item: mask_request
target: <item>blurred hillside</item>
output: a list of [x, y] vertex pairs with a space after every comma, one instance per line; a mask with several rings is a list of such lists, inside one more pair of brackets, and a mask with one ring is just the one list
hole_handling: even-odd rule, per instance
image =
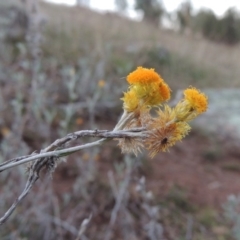
[[[89, 49], [106, 58], [109, 55], [108, 50], [121, 58], [121, 51], [130, 60], [134, 61], [134, 66], [149, 63], [149, 65], [156, 64], [152, 67], [156, 67], [170, 83], [182, 82], [186, 84], [196, 83], [200, 87], [207, 85], [207, 87], [230, 87], [239, 86], [239, 63], [237, 60], [240, 53], [240, 49], [238, 45], [234, 47], [225, 46], [224, 44], [216, 44], [203, 39], [192, 36], [185, 36], [174, 32], [161, 29], [156, 30], [154, 26], [146, 25], [143, 23], [133, 22], [129, 20], [111, 13], [107, 13], [104, 15], [80, 7], [72, 8], [43, 4], [41, 9], [47, 20], [46, 44], [44, 48], [45, 53], [58, 58], [58, 61], [69, 61], [69, 55], [72, 62], [77, 60], [82, 52], [89, 55]], [[136, 62], [143, 50], [148, 52], [147, 58], [143, 56]], [[58, 40], [53, 43], [54, 35]], [[71, 39], [71, 45], [67, 44], [70, 37]], [[48, 45], [52, 45], [52, 49], [49, 49]], [[209, 79], [218, 79], [216, 82]], [[168, 53], [164, 55], [164, 50]], [[182, 66], [174, 66], [181, 64], [182, 62]], [[208, 83], [200, 83], [206, 81]]]
[[[214, 90], [240, 87], [240, 45], [232, 46], [211, 42], [196, 34], [181, 34], [171, 30], [162, 29], [144, 22], [135, 22], [117, 14], [109, 13], [101, 14], [82, 7], [69, 7], [41, 2], [37, 6], [30, 1], [26, 1], [27, 5], [13, 0], [0, 3], [0, 95], [1, 99], [0, 104], [1, 117], [0, 122], [1, 162], [14, 157], [29, 154], [46, 146], [56, 139], [79, 129], [112, 129], [122, 111], [122, 104], [119, 99], [127, 87], [125, 77], [138, 66], [155, 68], [162, 76], [172, 89], [173, 101], [178, 90], [183, 89], [191, 85], [201, 89], [213, 88]], [[43, 174], [35, 187], [9, 220], [0, 234], [1, 239], [76, 239], [81, 223], [92, 213], [93, 217], [82, 239], [118, 239], [135, 240], [139, 239], [194, 240], [223, 240], [240, 239], [235, 230], [240, 230], [236, 216], [231, 215], [232, 205], [227, 205], [224, 211], [222, 207], [230, 194], [238, 194], [240, 190], [238, 180], [240, 169], [238, 148], [232, 138], [220, 138], [205, 131], [195, 128], [188, 137], [167, 153], [160, 154], [153, 160], [149, 160], [144, 152], [138, 159], [122, 155], [116, 144], [109, 144], [103, 147], [82, 151], [71, 156], [66, 163], [61, 163], [54, 174], [52, 182]], [[25, 170], [17, 167], [17, 171], [1, 172], [1, 208], [3, 213], [24, 187], [26, 181]], [[118, 196], [122, 192], [120, 204]]]

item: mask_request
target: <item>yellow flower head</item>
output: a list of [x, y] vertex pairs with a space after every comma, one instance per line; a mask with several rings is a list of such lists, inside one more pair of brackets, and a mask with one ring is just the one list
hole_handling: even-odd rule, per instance
[[170, 89], [166, 83], [165, 82], [162, 82], [158, 83], [153, 83], [146, 85], [137, 84], [133, 86], [129, 87], [136, 93], [136, 95], [143, 104], [150, 106], [155, 106], [160, 104], [165, 101], [169, 100], [170, 96]]
[[135, 71], [131, 72], [127, 77], [127, 80], [130, 85], [139, 84], [143, 84], [158, 83], [163, 81], [163, 80], [158, 73], [156, 73], [154, 69], [151, 68], [151, 69], [140, 67], [138, 67]]
[[206, 111], [208, 106], [207, 96], [203, 93], [202, 93], [198, 90], [195, 88], [189, 88], [184, 91], [185, 100], [188, 101], [192, 108], [200, 114]]
[[141, 67], [138, 67], [138, 68], [127, 76], [127, 80], [131, 86], [130, 87], [131, 90], [134, 91], [137, 97], [141, 103], [147, 106], [155, 106], [160, 104], [165, 101], [169, 100], [170, 96], [170, 89], [168, 86], [160, 76], [160, 75], [156, 73], [154, 69], [149, 69]]
[[137, 109], [139, 104], [139, 100], [135, 92], [136, 91], [134, 91], [130, 89], [129, 91], [124, 93], [124, 97], [120, 99], [123, 100], [123, 108], [128, 112], [132, 112]]
[[184, 99], [179, 102], [175, 107], [176, 117], [178, 121], [188, 121], [192, 120], [198, 116], [200, 114], [206, 111], [208, 106], [208, 103], [206, 95], [202, 93], [198, 90], [194, 88], [189, 88], [184, 91]]
[[159, 94], [161, 97], [163, 102], [164, 101], [168, 101], [170, 98], [170, 91], [171, 91], [168, 85], [164, 82], [160, 84], [159, 85]]

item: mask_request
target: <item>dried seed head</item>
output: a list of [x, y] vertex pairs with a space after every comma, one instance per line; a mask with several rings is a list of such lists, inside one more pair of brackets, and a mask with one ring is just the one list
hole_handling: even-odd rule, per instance
[[[118, 141], [118, 145], [121, 149], [122, 153], [133, 153], [136, 155], [140, 152], [143, 147], [143, 139], [139, 137], [134, 138], [126, 137], [125, 138], [115, 139]], [[140, 122], [138, 118], [134, 118], [136, 119], [132, 119], [125, 127], [124, 130], [126, 130], [134, 128], [141, 127]]]
[[149, 152], [150, 157], [154, 157], [157, 153], [167, 151], [169, 147], [173, 146], [178, 141], [179, 141], [189, 133], [190, 127], [186, 122], [179, 122], [177, 123], [172, 123], [168, 125], [168, 124], [151, 129], [150, 132], [149, 137], [145, 139], [145, 145]]
[[190, 129], [190, 126], [185, 122], [176, 122], [176, 114], [175, 110], [171, 108], [167, 105], [165, 105], [163, 110], [160, 109], [157, 111], [158, 117], [152, 119], [152, 122], [147, 128], [149, 132], [149, 137], [145, 139], [145, 143], [146, 147], [150, 152], [150, 156], [152, 157], [156, 155], [157, 153], [161, 151], [165, 152], [169, 147], [173, 146], [176, 142], [181, 140], [188, 133]]

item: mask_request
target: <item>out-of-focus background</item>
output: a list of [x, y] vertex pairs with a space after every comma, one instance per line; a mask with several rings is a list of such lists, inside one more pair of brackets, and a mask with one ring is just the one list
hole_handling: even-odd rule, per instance
[[[53, 175], [53, 179], [43, 174], [31, 192], [6, 223], [1, 227], [0, 236], [1, 240], [32, 239], [49, 240], [53, 239], [140, 240], [240, 240], [240, 139], [240, 15], [236, 1], [194, 1], [122, 0], [102, 1], [84, 0], [51, 2], [28, 0], [0, 1], [0, 146], [0, 161], [27, 154], [43, 148], [55, 140], [71, 132], [83, 129], [113, 129], [122, 111], [120, 98], [127, 87], [125, 77], [138, 66], [155, 68], [162, 76], [172, 89], [171, 106], [181, 97], [181, 91], [191, 85], [200, 89], [209, 96], [209, 111], [192, 123], [192, 130], [188, 137], [165, 153], [158, 154], [152, 161], [145, 152], [137, 157], [128, 155], [124, 156], [114, 141], [99, 147], [73, 154], [60, 164]], [[27, 178], [24, 167], [18, 167], [0, 174], [1, 198], [0, 202], [1, 216], [24, 188]], [[91, 219], [84, 232], [80, 233], [82, 222], [91, 215]], [[81, 142], [89, 142], [93, 139], [85, 139]]]

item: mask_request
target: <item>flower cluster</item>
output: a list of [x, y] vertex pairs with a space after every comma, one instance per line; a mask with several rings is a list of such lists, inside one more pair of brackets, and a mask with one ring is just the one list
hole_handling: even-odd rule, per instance
[[[190, 130], [189, 122], [207, 110], [208, 102], [206, 95], [202, 93], [194, 87], [187, 88], [184, 92], [184, 98], [173, 108], [164, 103], [170, 99], [170, 93], [171, 91], [169, 87], [158, 73], [156, 73], [154, 69], [139, 67], [127, 76], [127, 81], [129, 84], [129, 88], [122, 98], [124, 113], [118, 125], [122, 129], [142, 128], [146, 129], [147, 134], [145, 138], [130, 138], [118, 139], [121, 148], [123, 152], [132, 152], [136, 154], [143, 147], [149, 150], [149, 154], [152, 158], [159, 152], [166, 150], [187, 135]], [[151, 108], [155, 108], [155, 114], [150, 114]]]
[[122, 99], [124, 102], [124, 109], [129, 112], [131, 112], [142, 106], [156, 106], [160, 104], [165, 101], [169, 100], [170, 96], [170, 89], [164, 81], [153, 69], [149, 69], [141, 67], [139, 67], [127, 76], [127, 80], [130, 85], [128, 92], [124, 93], [124, 97]]

